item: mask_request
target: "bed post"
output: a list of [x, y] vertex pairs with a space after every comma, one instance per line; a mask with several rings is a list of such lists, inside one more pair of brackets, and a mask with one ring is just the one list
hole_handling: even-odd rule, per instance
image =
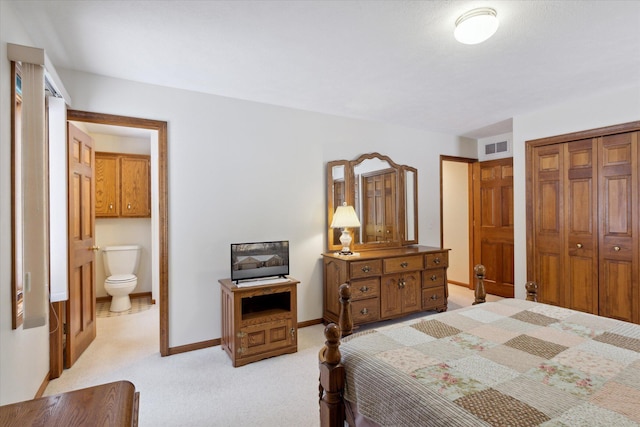
[[339, 325], [342, 337], [344, 337], [352, 334], [353, 330], [352, 310], [350, 301], [351, 295], [350, 285], [347, 282], [339, 287], [340, 302]]
[[486, 302], [486, 292], [484, 284], [484, 280], [486, 272], [486, 268], [481, 264], [477, 264], [474, 268], [475, 278], [475, 286], [474, 293], [475, 299], [472, 305], [474, 305]]
[[319, 366], [320, 370], [319, 385], [320, 427], [343, 427], [345, 419], [345, 409], [342, 395], [344, 387], [345, 377], [344, 366], [340, 363], [341, 355], [339, 350], [340, 340], [340, 327], [333, 322], [326, 326], [324, 333], [326, 339], [325, 346], [320, 350], [319, 357]]
[[527, 281], [529, 282], [526, 282], [525, 286], [527, 293], [526, 300], [530, 301], [537, 302], [537, 294], [538, 286], [535, 282], [531, 281]]

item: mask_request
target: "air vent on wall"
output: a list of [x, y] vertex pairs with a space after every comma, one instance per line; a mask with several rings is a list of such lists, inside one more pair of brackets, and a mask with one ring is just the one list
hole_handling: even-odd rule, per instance
[[508, 150], [508, 146], [507, 141], [503, 141], [501, 142], [486, 144], [485, 147], [485, 155], [498, 154], [496, 153], [507, 152]]

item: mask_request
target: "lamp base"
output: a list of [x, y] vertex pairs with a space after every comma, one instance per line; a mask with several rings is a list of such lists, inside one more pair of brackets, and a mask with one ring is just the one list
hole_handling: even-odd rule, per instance
[[339, 239], [342, 245], [343, 246], [341, 251], [340, 252], [341, 255], [350, 255], [353, 253], [350, 249], [350, 247], [352, 239], [347, 227], [346, 229], [346, 227], [342, 229], [342, 233]]

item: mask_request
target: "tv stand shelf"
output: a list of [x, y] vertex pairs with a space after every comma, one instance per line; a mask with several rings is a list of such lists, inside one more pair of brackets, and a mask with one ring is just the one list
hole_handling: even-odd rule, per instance
[[253, 286], [238, 286], [229, 279], [223, 279], [219, 280], [221, 288], [221, 323], [222, 329], [221, 346], [231, 359], [234, 367], [236, 367], [267, 358], [297, 351], [297, 287], [298, 281], [289, 276], [276, 283]]

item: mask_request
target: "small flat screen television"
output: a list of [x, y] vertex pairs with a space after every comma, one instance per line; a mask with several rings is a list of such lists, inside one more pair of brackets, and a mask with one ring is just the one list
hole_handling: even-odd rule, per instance
[[237, 283], [240, 281], [271, 277], [284, 277], [289, 274], [289, 241], [271, 241], [271, 242], [231, 243], [231, 280]]

